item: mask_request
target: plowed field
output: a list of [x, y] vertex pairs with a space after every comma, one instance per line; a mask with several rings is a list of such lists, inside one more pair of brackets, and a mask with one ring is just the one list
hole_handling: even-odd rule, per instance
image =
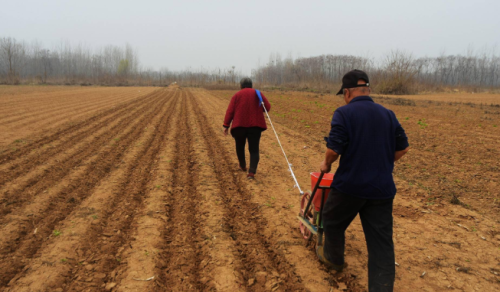
[[[350, 265], [342, 274], [329, 273], [318, 263], [312, 246], [301, 239], [296, 218], [299, 208], [299, 198], [272, 130], [264, 131], [261, 144], [261, 161], [255, 181], [247, 181], [245, 173], [238, 171], [233, 138], [223, 136], [221, 125], [230, 98], [234, 92], [179, 88], [142, 88], [0, 87], [0, 291], [367, 291], [367, 252], [360, 222], [357, 218], [347, 233], [346, 259]], [[376, 97], [375, 101], [393, 109], [409, 135], [411, 152], [398, 163], [395, 172], [398, 191], [394, 207], [396, 256], [396, 291], [496, 291], [500, 289], [500, 209], [499, 176], [500, 109], [488, 95], [488, 104], [417, 98]], [[343, 104], [340, 98], [306, 93], [272, 91], [265, 93], [272, 103], [271, 116], [303, 189], [310, 189], [309, 172], [317, 170], [324, 154], [323, 136], [327, 135], [333, 110]]]

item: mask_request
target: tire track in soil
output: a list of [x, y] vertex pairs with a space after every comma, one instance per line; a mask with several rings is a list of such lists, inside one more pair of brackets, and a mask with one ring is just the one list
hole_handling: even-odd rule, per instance
[[168, 220], [161, 234], [163, 242], [159, 247], [160, 252], [157, 263], [157, 277], [155, 284], [165, 290], [170, 291], [203, 291], [209, 288], [201, 281], [200, 277], [201, 261], [209, 255], [203, 254], [202, 244], [204, 239], [199, 234], [203, 224], [199, 219], [199, 212], [197, 200], [201, 197], [194, 184], [198, 181], [197, 164], [194, 160], [193, 133], [192, 125], [188, 121], [188, 115], [193, 114], [187, 110], [187, 95], [182, 99], [181, 117], [175, 139], [175, 146], [178, 150], [173, 160], [173, 174], [171, 180], [171, 188], [167, 197], [166, 208], [166, 213]]
[[[34, 196], [38, 195], [43, 191], [53, 186], [63, 178], [70, 174], [73, 168], [79, 165], [88, 158], [92, 156], [96, 153], [96, 147], [100, 148], [118, 134], [117, 129], [120, 129], [134, 120], [134, 113], [138, 113], [143, 109], [149, 106], [144, 104], [143, 106], [132, 112], [127, 116], [123, 116], [120, 122], [116, 124], [110, 129], [98, 135], [86, 145], [78, 149], [73, 153], [56, 164], [51, 166], [40, 174], [28, 179], [24, 186], [11, 192], [7, 193], [1, 201], [3, 205], [0, 209], [0, 222], [6, 215], [11, 213], [15, 209], [24, 206], [27, 201]], [[153, 101], [156, 102], [161, 102], [161, 95]], [[35, 167], [30, 164], [30, 168]], [[88, 145], [96, 145], [93, 147]]]
[[[270, 239], [263, 235], [260, 230], [265, 228], [268, 224], [265, 218], [263, 218], [258, 205], [252, 202], [250, 194], [236, 173], [231, 172], [232, 163], [224, 150], [220, 146], [222, 144], [218, 136], [211, 127], [206, 116], [197, 103], [192, 101], [194, 114], [197, 118], [198, 126], [203, 128], [202, 135], [208, 146], [209, 155], [213, 160], [215, 170], [214, 174], [219, 184], [221, 199], [225, 208], [224, 214], [226, 230], [234, 240], [238, 251], [234, 256], [242, 262], [241, 271], [248, 291], [259, 291], [263, 289], [287, 291], [307, 291], [294, 271], [295, 267], [288, 262], [283, 254]], [[190, 91], [190, 101], [195, 97]], [[252, 285], [255, 279], [257, 283]]]
[[127, 107], [131, 105], [139, 104], [143, 103], [143, 98], [145, 98], [152, 95], [156, 95], [160, 90], [158, 90], [144, 96], [140, 96], [130, 101], [121, 104], [106, 110], [89, 118], [59, 130], [47, 136], [41, 138], [13, 152], [6, 153], [4, 154], [0, 154], [0, 165], [4, 164], [15, 159], [22, 157], [28, 154], [33, 150], [38, 148], [44, 145], [60, 139], [60, 137], [65, 135], [69, 133], [73, 133], [95, 122], [104, 117], [114, 113], [115, 111], [120, 110]]
[[150, 192], [151, 182], [154, 178], [152, 173], [160, 152], [166, 144], [166, 136], [172, 117], [177, 113], [175, 106], [179, 99], [183, 100], [182, 96], [175, 95], [170, 103], [166, 105], [166, 110], [162, 109], [161, 118], [155, 126], [155, 130], [151, 136], [147, 137], [144, 148], [137, 155], [134, 162], [128, 166], [120, 189], [115, 192], [108, 209], [103, 210], [101, 222], [104, 222], [99, 226], [93, 225], [85, 237], [85, 241], [79, 249], [79, 253], [87, 255], [91, 257], [92, 268], [90, 272], [87, 267], [76, 265], [74, 269], [69, 273], [73, 275], [68, 283], [68, 291], [81, 291], [86, 289], [97, 290], [104, 290], [106, 283], [112, 281], [122, 261], [117, 261], [116, 254], [121, 253], [131, 245], [132, 235], [137, 227], [136, 217], [144, 207], [143, 203]]
[[151, 99], [156, 98], [159, 94], [153, 94], [126, 104], [124, 106], [113, 111], [109, 115], [101, 117], [104, 119], [97, 119], [93, 122], [89, 123], [89, 127], [65, 139], [64, 138], [58, 139], [61, 141], [57, 146], [49, 148], [35, 155], [28, 155], [23, 157], [16, 162], [10, 165], [4, 170], [0, 170], [0, 187], [6, 183], [31, 171], [37, 166], [43, 163], [45, 163], [52, 157], [59, 153], [63, 153], [93, 133], [104, 128], [114, 121], [121, 117], [140, 103], [148, 103]]
[[[16, 241], [8, 241], [9, 246], [2, 247], [0, 257], [0, 287], [4, 287], [10, 282], [22, 276], [21, 272], [24, 268], [29, 260], [35, 255], [42, 245], [45, 239], [49, 238], [56, 224], [65, 218], [78, 206], [78, 202], [84, 200], [98, 183], [112, 171], [114, 165], [119, 163], [127, 147], [140, 137], [144, 127], [148, 124], [149, 120], [159, 114], [163, 106], [171, 101], [170, 95], [157, 102], [151, 102], [146, 107], [150, 110], [133, 112], [139, 115], [131, 116], [129, 122], [120, 123], [122, 126], [110, 132], [110, 136], [116, 135], [127, 129], [121, 136], [115, 147], [109, 147], [98, 154], [96, 159], [89, 164], [84, 173], [76, 179], [70, 182], [68, 186], [63, 189], [37, 217], [34, 217], [32, 222], [33, 226], [38, 226], [38, 232], [34, 235], [23, 230], [19, 230]], [[102, 145], [96, 145], [91, 149], [91, 153], [96, 152]], [[56, 177], [51, 179], [55, 181], [59, 178]], [[130, 125], [130, 122], [136, 122]]]

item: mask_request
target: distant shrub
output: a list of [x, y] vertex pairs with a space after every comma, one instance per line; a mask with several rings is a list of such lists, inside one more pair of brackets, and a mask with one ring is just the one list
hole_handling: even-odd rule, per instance
[[411, 54], [400, 51], [392, 51], [386, 58], [384, 62], [385, 63], [383, 69], [379, 74], [376, 89], [377, 93], [388, 94], [392, 94], [401, 95], [414, 93], [415, 76], [418, 72]]

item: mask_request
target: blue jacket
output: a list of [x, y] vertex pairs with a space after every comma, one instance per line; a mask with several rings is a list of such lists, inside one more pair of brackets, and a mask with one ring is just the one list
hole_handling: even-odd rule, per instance
[[407, 137], [404, 130], [393, 112], [376, 103], [368, 96], [360, 96], [355, 98], [348, 104], [337, 109], [332, 117], [331, 130], [327, 142], [327, 147], [340, 154], [340, 161], [331, 186], [344, 193], [364, 199], [384, 199], [393, 198], [396, 193], [396, 189], [392, 174], [394, 166], [394, 159], [395, 151], [403, 150], [409, 146]]

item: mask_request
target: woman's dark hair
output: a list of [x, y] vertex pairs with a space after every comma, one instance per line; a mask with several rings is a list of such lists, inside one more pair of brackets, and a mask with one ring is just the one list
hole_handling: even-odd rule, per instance
[[250, 78], [246, 77], [242, 79], [241, 79], [240, 83], [241, 89], [246, 88], [252, 88], [252, 80]]

